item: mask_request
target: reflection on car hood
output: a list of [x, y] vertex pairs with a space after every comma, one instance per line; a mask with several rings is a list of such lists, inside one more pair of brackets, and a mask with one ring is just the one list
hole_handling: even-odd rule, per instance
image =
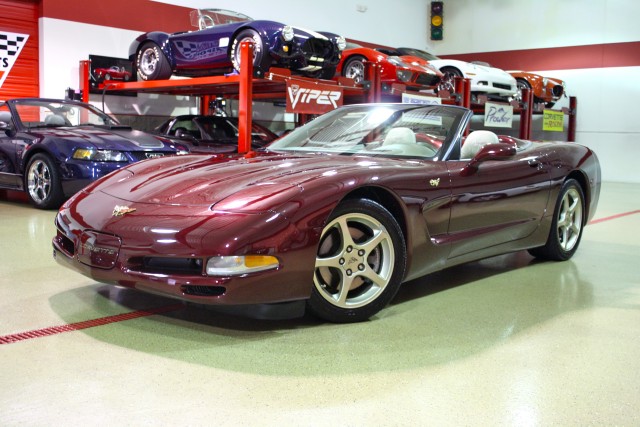
[[161, 150], [165, 149], [170, 150], [161, 140], [156, 137], [146, 133], [128, 128], [88, 126], [80, 127], [64, 127], [44, 129], [32, 129], [30, 133], [43, 138], [56, 139], [62, 139], [81, 146], [92, 146], [98, 149], [105, 149], [123, 151], [137, 151], [147, 149]]
[[[134, 164], [127, 168], [133, 175], [124, 176], [124, 172], [102, 183], [95, 189], [129, 202], [174, 205], [210, 206], [223, 200], [232, 204], [250, 201], [254, 198], [265, 199], [288, 190], [300, 191], [314, 182], [331, 176], [333, 181], [339, 181], [343, 175], [351, 180], [357, 170], [364, 169], [358, 157], [330, 155], [287, 156], [270, 154], [264, 154], [254, 158], [240, 157], [230, 161], [225, 161], [215, 157], [202, 155], [172, 156]], [[388, 159], [375, 159], [381, 162], [395, 162]], [[229, 202], [231, 195], [236, 202]], [[228, 204], [225, 208], [232, 209]]]

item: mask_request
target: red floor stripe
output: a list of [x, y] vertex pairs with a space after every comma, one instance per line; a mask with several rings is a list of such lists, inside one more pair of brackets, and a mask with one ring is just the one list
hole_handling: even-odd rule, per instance
[[611, 220], [616, 219], [627, 216], [640, 213], [640, 210], [636, 210], [634, 211], [628, 212], [597, 219], [593, 220], [588, 224], [590, 225], [595, 224]]
[[8, 335], [0, 336], [0, 344], [8, 344], [29, 339], [44, 337], [65, 332], [69, 332], [128, 320], [169, 312], [182, 308], [183, 304], [175, 304], [175, 305], [160, 307], [146, 310], [142, 310], [94, 319], [70, 324], [51, 327]]

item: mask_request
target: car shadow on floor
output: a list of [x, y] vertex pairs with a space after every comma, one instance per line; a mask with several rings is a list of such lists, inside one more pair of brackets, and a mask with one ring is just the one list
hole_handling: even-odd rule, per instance
[[[192, 304], [183, 304], [168, 312], [77, 331], [110, 345], [219, 368], [266, 375], [329, 375], [411, 368], [449, 362], [481, 352], [566, 312], [589, 306], [593, 297], [593, 286], [582, 278], [573, 262], [537, 262], [523, 252], [493, 258], [448, 269], [404, 284], [393, 303], [367, 322], [340, 325], [322, 322], [309, 315], [290, 319], [262, 320]], [[51, 300], [52, 307], [65, 321], [78, 320], [79, 313], [99, 317], [130, 310], [144, 310], [177, 304], [175, 300], [108, 285], [97, 284], [55, 295]]]

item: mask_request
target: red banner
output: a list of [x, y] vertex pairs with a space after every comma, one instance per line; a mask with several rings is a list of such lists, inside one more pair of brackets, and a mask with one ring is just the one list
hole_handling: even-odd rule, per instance
[[323, 84], [319, 84], [302, 80], [298, 81], [287, 80], [287, 89], [286, 112], [291, 113], [316, 114], [322, 114], [337, 108], [343, 105], [343, 89], [339, 86]]

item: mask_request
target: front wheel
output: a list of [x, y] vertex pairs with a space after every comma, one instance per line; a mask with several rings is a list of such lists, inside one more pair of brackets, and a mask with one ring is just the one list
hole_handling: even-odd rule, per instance
[[41, 209], [51, 209], [58, 208], [62, 203], [64, 199], [64, 195], [62, 189], [60, 175], [51, 157], [43, 153], [38, 153], [31, 158], [28, 164], [25, 179], [25, 185], [29, 199], [34, 206]]
[[585, 203], [583, 190], [577, 181], [573, 179], [569, 179], [563, 185], [556, 203], [551, 229], [546, 244], [541, 247], [530, 249], [529, 253], [534, 256], [539, 258], [551, 260], [562, 261], [567, 260], [573, 256], [579, 245], [582, 234], [585, 216]]
[[254, 46], [253, 53], [254, 76], [262, 77], [267, 70], [263, 70], [264, 49], [264, 45], [261, 37], [254, 29], [246, 29], [242, 31], [234, 38], [231, 49], [231, 57], [230, 59], [234, 68], [238, 72], [240, 72], [241, 66], [241, 52], [240, 47], [242, 42], [253, 42]]
[[357, 84], [362, 83], [365, 78], [365, 64], [366, 58], [362, 56], [357, 55], [348, 59], [345, 63], [342, 70], [342, 76], [353, 79]]
[[378, 312], [390, 302], [397, 292], [404, 277], [407, 256], [404, 237], [398, 223], [386, 209], [377, 203], [367, 199], [347, 201], [338, 206], [332, 214], [322, 232], [319, 243], [314, 274], [314, 285], [308, 304], [310, 311], [319, 317], [329, 321], [342, 323], [366, 320]]
[[138, 52], [136, 59], [136, 65], [138, 76], [143, 80], [161, 80], [170, 78], [172, 74], [171, 66], [168, 60], [158, 45], [152, 42], [146, 42], [141, 47]]

